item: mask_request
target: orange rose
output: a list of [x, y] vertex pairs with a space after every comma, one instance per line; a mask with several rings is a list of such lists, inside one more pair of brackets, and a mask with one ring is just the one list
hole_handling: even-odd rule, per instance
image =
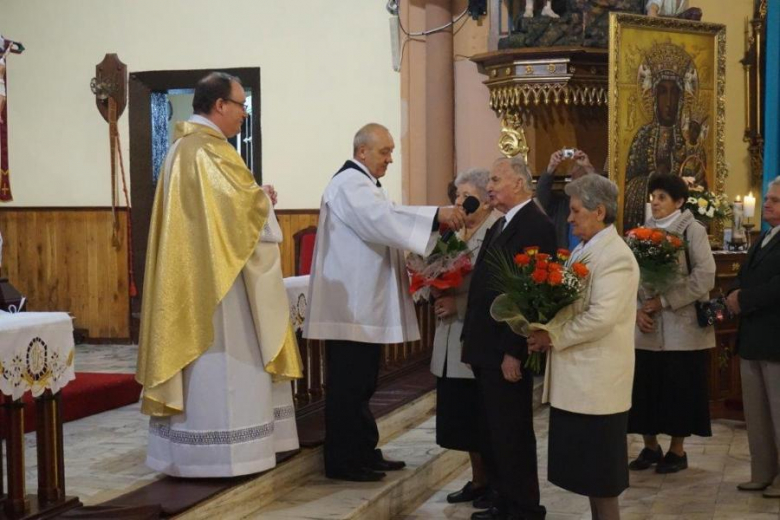
[[535, 270], [547, 270], [549, 263], [548, 261], [538, 261], [538, 259], [535, 265]]
[[559, 285], [562, 283], [563, 279], [563, 275], [561, 271], [552, 271], [549, 273], [548, 280], [549, 284], [553, 286]]
[[525, 266], [529, 264], [531, 259], [527, 254], [520, 253], [520, 254], [515, 255], [514, 260], [515, 264], [519, 266]]
[[665, 239], [665, 235], [663, 232], [659, 231], [652, 231], [650, 236], [650, 240], [655, 244], [659, 244]]
[[531, 247], [526, 247], [524, 250], [527, 255], [532, 256], [536, 255], [539, 251], [539, 250], [538, 246], [529, 246]]
[[667, 238], [673, 247], [678, 248], [682, 246], [682, 241], [677, 237], [673, 235], [668, 235]]
[[549, 274], [545, 271], [541, 270], [536, 269], [538, 270], [534, 270], [531, 276], [534, 281], [538, 284], [544, 283], [547, 279]]
[[582, 278], [586, 277], [589, 273], [589, 271], [585, 264], [578, 262], [574, 262], [571, 267], [576, 276]]
[[637, 228], [631, 232], [637, 239], [641, 240], [645, 240], [649, 239], [653, 231], [647, 228], [639, 227], [641, 228]]
[[548, 254], [543, 253], [539, 253], [535, 256], [537, 257], [537, 261], [547, 261], [550, 259], [550, 255]]
[[557, 251], [557, 258], [560, 260], [565, 262], [565, 261], [569, 259], [570, 255], [570, 251], [564, 248], [559, 248]]
[[562, 271], [563, 267], [562, 264], [554, 262], [550, 262], [548, 266], [548, 271], [553, 272], [558, 272]]

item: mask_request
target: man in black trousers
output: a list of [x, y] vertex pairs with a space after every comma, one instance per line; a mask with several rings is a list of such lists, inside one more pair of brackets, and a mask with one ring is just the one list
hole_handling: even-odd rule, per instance
[[489, 485], [497, 494], [490, 509], [472, 514], [472, 520], [495, 519], [542, 519], [547, 511], [541, 506], [537, 469], [537, 458], [532, 406], [533, 374], [522, 366], [527, 357], [526, 339], [513, 333], [507, 324], [495, 322], [490, 315], [490, 307], [499, 292], [495, 289], [493, 256], [500, 254], [512, 258], [527, 247], [538, 246], [540, 251], [551, 255], [556, 251], [556, 236], [553, 223], [533, 201], [532, 177], [525, 161], [519, 157], [497, 160], [492, 167], [488, 190], [491, 206], [506, 214], [488, 230], [476, 261], [469, 293], [463, 332], [463, 361], [472, 366], [479, 386], [481, 411], [481, 449], [488, 474]]
[[727, 304], [731, 312], [740, 316], [737, 344], [737, 352], [740, 357], [740, 366], [744, 407], [751, 458], [751, 480], [737, 485], [738, 489], [745, 491], [762, 491], [766, 498], [780, 498], [780, 468], [778, 463], [780, 451], [780, 344], [777, 339], [780, 334], [780, 176], [770, 182], [763, 206], [763, 219], [772, 227], [757, 240], [750, 249], [746, 260], [738, 273], [736, 288], [728, 295]]

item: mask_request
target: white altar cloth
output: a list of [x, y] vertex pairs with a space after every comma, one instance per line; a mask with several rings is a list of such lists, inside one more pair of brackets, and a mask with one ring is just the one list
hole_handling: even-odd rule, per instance
[[34, 397], [40, 396], [47, 388], [55, 394], [75, 378], [73, 324], [69, 314], [62, 312], [30, 312], [10, 313], [0, 312], [0, 392], [17, 400], [26, 392], [31, 390]]

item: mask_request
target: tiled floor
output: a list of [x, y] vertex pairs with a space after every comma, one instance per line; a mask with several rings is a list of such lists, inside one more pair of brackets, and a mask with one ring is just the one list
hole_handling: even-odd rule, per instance
[[[643, 472], [631, 472], [631, 487], [623, 493], [620, 499], [622, 520], [780, 520], [780, 499], [765, 499], [758, 493], [739, 492], [735, 484], [749, 479], [749, 454], [744, 423], [718, 420], [713, 422], [713, 438], [690, 438], [686, 445], [690, 468], [674, 475], [660, 475], [651, 470]], [[536, 414], [535, 421], [539, 449], [540, 479], [542, 502], [548, 510], [547, 520], [590, 519], [588, 500], [554, 486], [546, 481], [547, 437], [548, 410], [544, 407]], [[462, 487], [470, 479], [470, 470], [466, 470], [438, 491], [423, 504], [402, 518], [409, 520], [436, 519], [468, 519], [474, 510], [468, 505], [446, 503], [446, 495]], [[641, 437], [631, 435], [629, 441], [630, 458], [636, 457], [642, 447]], [[668, 447], [668, 438], [662, 438], [664, 448]]]
[[[63, 428], [67, 494], [79, 496], [85, 504], [95, 504], [151, 482], [162, 476], [144, 466], [148, 425], [148, 417], [140, 414], [140, 403], [128, 406], [64, 424]], [[77, 345], [76, 350], [76, 372], [134, 373], [136, 364], [137, 347], [130, 345]], [[30, 433], [25, 436], [26, 445], [25, 456], [27, 493], [34, 493], [37, 487], [35, 433]]]

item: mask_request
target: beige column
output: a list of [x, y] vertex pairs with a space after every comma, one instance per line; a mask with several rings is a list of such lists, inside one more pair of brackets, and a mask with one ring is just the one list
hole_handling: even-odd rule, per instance
[[[446, 30], [427, 35], [426, 40], [426, 68], [425, 72], [426, 106], [425, 132], [426, 136], [426, 203], [438, 205], [448, 204], [447, 193], [447, 185], [454, 177], [454, 83], [453, 60], [453, 38], [452, 27]], [[426, 25], [427, 30], [446, 25], [452, 21], [452, 0], [428, 0], [425, 5]]]

